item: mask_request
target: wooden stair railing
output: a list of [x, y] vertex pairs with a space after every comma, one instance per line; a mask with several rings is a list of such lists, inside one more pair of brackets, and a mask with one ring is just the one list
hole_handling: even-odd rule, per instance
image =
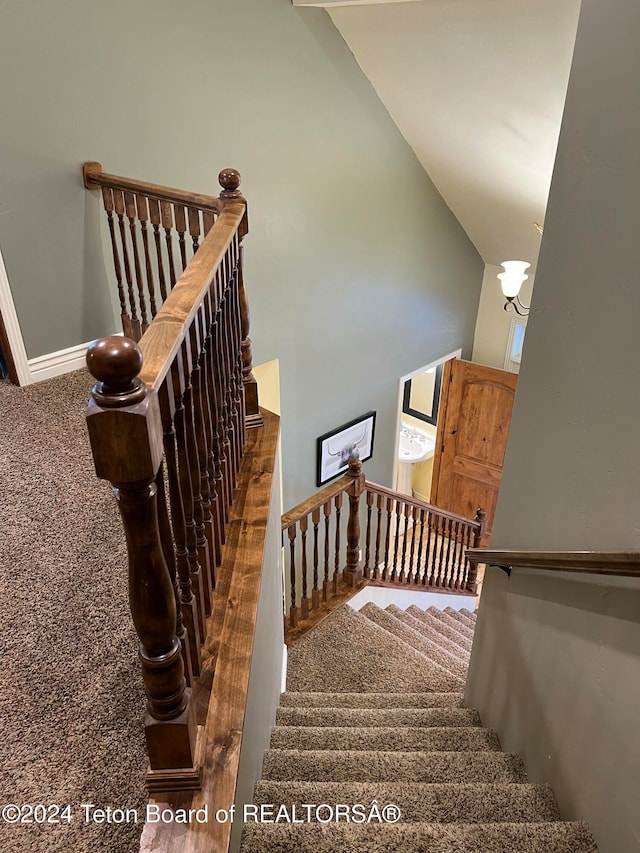
[[[140, 640], [140, 656], [147, 698], [145, 729], [150, 766], [146, 781], [150, 791], [193, 790], [199, 787], [200, 771], [196, 759], [196, 723], [189, 691], [201, 669], [201, 659], [217, 570], [220, 563], [245, 440], [246, 411], [245, 331], [241, 269], [241, 241], [246, 231], [246, 205], [238, 191], [240, 176], [233, 170], [225, 170], [219, 177], [224, 190], [205, 238], [137, 343], [127, 337], [113, 336], [93, 342], [87, 353], [87, 364], [96, 381], [87, 412], [87, 423], [97, 476], [112, 483], [122, 518], [128, 549], [130, 602], [133, 621]], [[119, 192], [126, 209], [136, 199], [136, 210], [145, 209], [139, 198], [162, 198], [163, 189], [92, 172], [91, 179], [111, 188], [112, 198]]]
[[473, 520], [464, 518], [408, 496], [367, 481], [358, 459], [351, 459], [348, 471], [342, 478], [282, 516], [282, 525], [287, 585], [287, 630], [296, 629], [301, 619], [306, 620], [321, 609], [340, 592], [341, 583], [353, 589], [364, 581], [421, 589], [476, 593], [478, 562], [467, 557], [467, 549], [479, 547], [484, 530], [485, 512], [479, 508]]
[[172, 188], [105, 173], [99, 162], [87, 162], [83, 164], [84, 186], [90, 190], [100, 190], [109, 228], [114, 273], [120, 307], [123, 334], [137, 342], [175, 285], [227, 204], [237, 202], [245, 205], [245, 212], [239, 230], [239, 253], [237, 271], [240, 301], [243, 376], [248, 426], [260, 426], [260, 420], [256, 383], [252, 371], [249, 307], [243, 280], [242, 241], [248, 232], [246, 202], [240, 190], [240, 175], [234, 168], [220, 171], [219, 180], [222, 190], [219, 197]]
[[509, 576], [514, 568], [523, 568], [541, 571], [582, 573], [626, 577], [640, 577], [640, 551], [628, 550], [557, 551], [531, 551], [475, 549], [469, 552], [471, 557], [479, 563], [483, 563], [504, 570]]

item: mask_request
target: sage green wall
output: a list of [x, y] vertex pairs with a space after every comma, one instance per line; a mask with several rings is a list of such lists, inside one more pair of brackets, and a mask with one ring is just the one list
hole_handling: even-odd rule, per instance
[[251, 233], [245, 246], [255, 362], [281, 359], [285, 505], [308, 496], [315, 484], [315, 437], [371, 408], [379, 411], [374, 460], [366, 468], [371, 478], [390, 482], [398, 377], [460, 346], [470, 355], [483, 269], [479, 256], [429, 180], [323, 9], [294, 8], [288, 0], [108, 0], [35, 0], [20, 4], [0, 0], [0, 113], [4, 118], [0, 155], [0, 242], [30, 358], [79, 343], [115, 329], [113, 302], [105, 291], [105, 269], [97, 229], [100, 201], [81, 187], [80, 162], [100, 160], [108, 171], [200, 191], [215, 191], [217, 171], [228, 164], [240, 169], [250, 208]]

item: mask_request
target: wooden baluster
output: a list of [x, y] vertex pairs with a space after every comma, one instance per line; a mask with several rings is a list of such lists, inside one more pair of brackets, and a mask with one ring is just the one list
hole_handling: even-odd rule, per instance
[[211, 611], [211, 591], [213, 584], [213, 574], [209, 549], [205, 528], [205, 517], [200, 477], [201, 465], [198, 447], [198, 439], [196, 429], [196, 415], [194, 407], [194, 391], [192, 381], [192, 374], [194, 367], [191, 359], [192, 352], [190, 343], [185, 339], [182, 345], [182, 356], [184, 368], [185, 385], [183, 399], [185, 414], [185, 423], [193, 500], [193, 516], [195, 525], [198, 559], [202, 573], [202, 582], [204, 594], [205, 612], [207, 616]]
[[432, 512], [430, 512], [429, 527], [430, 525], [429, 538], [430, 552], [431, 570], [429, 578], [429, 586], [434, 586], [437, 567], [437, 557], [438, 539], [439, 521], [440, 517]]
[[[240, 306], [242, 323], [241, 327], [242, 371], [244, 388], [246, 423], [249, 428], [262, 425], [262, 419], [259, 410], [257, 384], [252, 372], [252, 363], [251, 340], [249, 336], [250, 326], [250, 319], [249, 306], [244, 283], [243, 270], [243, 247], [240, 245], [238, 268]], [[247, 204], [239, 188], [241, 181], [240, 173], [233, 169], [225, 169], [219, 173], [219, 183], [223, 189], [220, 193], [220, 199], [223, 204], [238, 201]], [[241, 242], [248, 231], [247, 219], [246, 214], [241, 227], [240, 238]]]
[[149, 219], [149, 214], [147, 202], [147, 198], [143, 195], [136, 195], [135, 200], [137, 215], [140, 223], [145, 259], [145, 267], [147, 287], [147, 291], [149, 296], [151, 317], [155, 317], [157, 310], [155, 291], [155, 285], [153, 275], [149, 246], [149, 239], [147, 229], [147, 223]]
[[203, 233], [206, 238], [210, 230], [213, 226], [215, 221], [215, 216], [213, 212], [207, 211], [203, 211]]
[[205, 296], [204, 305], [204, 347], [203, 376], [206, 384], [208, 404], [205, 413], [205, 421], [207, 430], [208, 456], [208, 468], [210, 492], [211, 510], [214, 526], [216, 565], [218, 565], [222, 552], [222, 547], [225, 541], [225, 520], [217, 485], [219, 462], [217, 440], [217, 425], [216, 421], [218, 408], [214, 378], [216, 353], [212, 341], [213, 317], [212, 294], [210, 290]]
[[426, 572], [426, 564], [424, 568], [422, 564], [422, 559], [424, 540], [424, 534], [425, 518], [426, 512], [424, 508], [420, 508], [419, 512], [420, 524], [420, 528], [418, 544], [418, 551], [416, 563], [415, 584], [424, 583], [424, 576]]
[[193, 593], [195, 598], [197, 615], [194, 619], [194, 626], [197, 626], [200, 644], [204, 643], [206, 635], [206, 604], [203, 574], [198, 555], [196, 524], [194, 517], [194, 497], [191, 477], [190, 444], [188, 437], [186, 414], [184, 406], [186, 383], [182, 354], [179, 353], [172, 366], [172, 386], [174, 397], [174, 416], [173, 421], [178, 452], [178, 475], [185, 521], [185, 544]]
[[[479, 526], [475, 532], [473, 544], [474, 549], [480, 548], [484, 534], [486, 522], [486, 512], [479, 507], [474, 517]], [[477, 594], [477, 578], [478, 562], [470, 560], [465, 587], [467, 591]]]
[[448, 539], [446, 556], [444, 569], [443, 586], [450, 587], [451, 579], [451, 551], [453, 535], [453, 520], [449, 518], [447, 526], [448, 531], [447, 536]]
[[232, 324], [232, 376], [233, 398], [233, 425], [236, 438], [236, 472], [239, 471], [245, 440], [244, 386], [242, 380], [241, 329], [241, 319], [239, 293], [238, 261], [240, 248], [237, 233], [233, 240], [234, 256], [234, 266], [232, 304], [233, 313]]
[[202, 520], [203, 532], [206, 539], [209, 558], [209, 572], [204, 574], [209, 587], [208, 594], [215, 586], [215, 565], [220, 563], [220, 556], [216, 551], [216, 540], [213, 515], [211, 509], [211, 492], [209, 480], [209, 453], [208, 440], [209, 424], [208, 420], [209, 402], [201, 364], [204, 358], [204, 351], [201, 342], [203, 318], [202, 308], [197, 314], [188, 334], [191, 348], [192, 376], [192, 394], [195, 432], [199, 470], [200, 493], [202, 506]]
[[387, 581], [389, 574], [389, 566], [390, 544], [392, 521], [392, 508], [395, 503], [393, 499], [388, 497], [386, 501], [386, 528], [385, 539], [384, 558], [385, 556], [384, 566], [382, 574], [382, 580]]
[[363, 491], [365, 478], [362, 472], [362, 462], [356, 458], [351, 458], [347, 475], [353, 478], [353, 484], [348, 488], [349, 502], [349, 514], [347, 530], [346, 568], [342, 578], [353, 588], [362, 584], [362, 571], [360, 567], [360, 530], [359, 507], [360, 497]]
[[446, 519], [442, 517], [439, 518], [440, 534], [440, 549], [438, 563], [437, 576], [434, 584], [439, 588], [441, 585], [443, 565], [443, 560], [445, 549], [445, 539]]
[[392, 583], [396, 580], [397, 572], [398, 554], [399, 546], [400, 516], [402, 511], [400, 507], [402, 505], [400, 501], [396, 500], [394, 503], [394, 547], [392, 569], [390, 579]]
[[224, 424], [222, 378], [221, 360], [219, 356], [222, 338], [220, 304], [222, 286], [220, 269], [218, 269], [214, 277], [213, 302], [213, 320], [211, 340], [212, 351], [214, 355], [213, 372], [213, 378], [215, 409], [214, 425], [216, 432], [214, 439], [215, 454], [217, 461], [215, 487], [218, 497], [223, 525], [223, 530], [228, 520], [230, 504], [227, 499], [227, 492], [225, 486], [225, 472], [227, 464], [224, 442]]
[[[401, 559], [400, 570], [397, 578], [399, 582], [404, 582], [404, 577], [406, 562], [408, 527], [410, 511], [410, 505], [406, 502], [404, 502], [403, 509], [404, 523], [403, 527]], [[410, 569], [407, 572], [408, 577], [410, 577]]]
[[113, 258], [119, 299], [121, 310], [121, 319], [123, 331], [125, 337], [132, 337], [133, 333], [131, 323], [131, 319], [127, 310], [125, 294], [122, 277], [122, 273], [116, 239], [115, 225], [113, 217], [114, 204], [112, 190], [107, 187], [102, 187], [102, 195], [104, 208], [106, 212], [111, 241]]
[[320, 605], [319, 572], [318, 529], [320, 518], [320, 509], [319, 507], [312, 510], [313, 536], [313, 579], [312, 602], [312, 608], [315, 610], [319, 609]]
[[460, 582], [460, 587], [461, 589], [466, 587], [466, 583], [468, 571], [468, 560], [466, 556], [466, 550], [471, 548], [472, 536], [472, 528], [468, 526], [466, 527], [462, 562], [462, 570]]
[[165, 274], [160, 231], [161, 218], [160, 209], [160, 202], [156, 199], [150, 198], [148, 199], [150, 218], [153, 229], [157, 263], [160, 293], [162, 301], [166, 300], [167, 296], [167, 286]]
[[378, 494], [376, 498], [377, 520], [376, 531], [375, 552], [373, 572], [373, 578], [377, 580], [379, 573], [380, 547], [382, 520], [382, 508], [384, 499], [382, 495]]
[[303, 620], [309, 616], [310, 608], [310, 600], [308, 596], [307, 557], [307, 552], [306, 548], [307, 542], [308, 516], [304, 515], [300, 520], [299, 524], [301, 535], [301, 551], [302, 573], [302, 587], [301, 614]]
[[418, 572], [417, 568], [414, 562], [415, 550], [416, 528], [416, 506], [411, 506], [411, 518], [412, 522], [411, 531], [412, 531], [411, 538], [409, 565], [409, 571], [407, 581], [409, 584], [417, 576]]
[[330, 568], [329, 569], [330, 546], [329, 542], [330, 534], [331, 500], [324, 502], [323, 508], [323, 512], [325, 524], [324, 533], [324, 572], [323, 595], [323, 601], [327, 601], [331, 598], [329, 574]]
[[142, 331], [140, 321], [137, 312], [137, 305], [133, 287], [133, 279], [127, 246], [126, 229], [124, 218], [125, 208], [123, 193], [118, 190], [113, 190], [114, 207], [118, 218], [119, 229], [123, 256], [123, 261], [125, 272], [125, 276], [127, 283], [130, 311], [132, 336], [135, 341], [139, 341], [142, 335]]
[[157, 397], [149, 393], [138, 378], [142, 365], [142, 356], [136, 344], [125, 337], [113, 336], [92, 343], [87, 354], [87, 364], [96, 381], [87, 413], [87, 422], [97, 476], [113, 484], [126, 535], [129, 561], [129, 597], [133, 622], [140, 641], [139, 653], [147, 698], [145, 733], [150, 764], [149, 785], [161, 783], [166, 774], [175, 779], [175, 788], [199, 785], [199, 774], [195, 766], [196, 723], [185, 678], [180, 643], [176, 635], [177, 620], [175, 592], [165, 560], [159, 531], [156, 480], [162, 460], [162, 426]]
[[366, 495], [367, 518], [365, 538], [365, 557], [363, 571], [363, 576], [368, 579], [371, 575], [370, 566], [371, 536], [371, 519], [374, 496], [371, 491], [367, 490]]
[[186, 631], [182, 609], [181, 597], [177, 573], [177, 565], [172, 532], [167, 503], [163, 466], [161, 466], [156, 479], [158, 517], [158, 526], [165, 560], [174, 590], [176, 602], [176, 636], [180, 643], [186, 682], [188, 686], [193, 684], [194, 676], [189, 649], [189, 638]]
[[224, 433], [225, 454], [227, 461], [225, 476], [226, 493], [228, 504], [231, 505], [236, 484], [231, 406], [231, 357], [230, 348], [232, 315], [230, 294], [231, 280], [231, 274], [229, 257], [226, 253], [222, 266], [224, 276], [223, 283], [224, 288], [221, 303], [222, 329], [222, 350], [219, 354], [222, 368], [222, 378]]
[[295, 548], [295, 542], [297, 530], [296, 523], [289, 526], [287, 530], [290, 548], [290, 591], [291, 601], [289, 622], [291, 628], [295, 628], [298, 623], [298, 609], [296, 605], [296, 571]]
[[336, 522], [335, 537], [335, 556], [333, 580], [333, 594], [337, 594], [339, 590], [340, 580], [340, 524], [343, 495], [342, 492], [335, 496], [334, 501]]
[[199, 247], [200, 228], [199, 211], [197, 208], [188, 207], [187, 209], [189, 229], [189, 232], [192, 239], [193, 252], [194, 256]]
[[165, 232], [165, 239], [169, 264], [170, 283], [171, 289], [175, 286], [177, 279], [173, 248], [173, 214], [171, 202], [161, 201], [160, 204], [162, 225]]
[[133, 250], [135, 275], [143, 333], [148, 327], [148, 322], [146, 304], [139, 252], [137, 240], [136, 227], [136, 220], [137, 214], [134, 196], [131, 192], [124, 192], [124, 199], [127, 216], [129, 220], [131, 239]]
[[456, 521], [456, 537], [453, 562], [454, 564], [454, 570], [452, 573], [452, 588], [458, 589], [459, 585], [462, 562], [463, 550], [463, 544], [465, 529], [465, 524]]
[[179, 247], [182, 265], [183, 272], [187, 265], [186, 245], [185, 236], [187, 227], [186, 222], [185, 208], [181, 205], [173, 203], [173, 207], [175, 223], [175, 227], [178, 234]]
[[178, 470], [178, 453], [174, 426], [175, 404], [171, 373], [162, 385], [159, 394], [159, 401], [163, 427], [163, 444], [166, 463], [173, 534], [177, 580], [184, 626], [184, 636], [177, 632], [182, 645], [183, 657], [188, 663], [194, 677], [199, 676], [201, 668], [200, 640], [197, 607], [193, 592], [186, 543], [185, 517]]

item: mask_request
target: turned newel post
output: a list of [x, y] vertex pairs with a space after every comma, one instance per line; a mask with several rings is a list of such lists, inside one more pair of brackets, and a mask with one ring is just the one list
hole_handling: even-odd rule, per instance
[[[247, 427], [254, 427], [262, 425], [263, 421], [259, 411], [257, 383], [252, 372], [252, 361], [251, 340], [249, 336], [250, 326], [250, 317], [248, 301], [244, 284], [243, 269], [243, 254], [242, 239], [248, 232], [248, 220], [246, 212], [239, 229], [239, 235], [240, 243], [238, 265], [238, 277], [241, 323], [241, 344], [242, 376], [245, 398], [245, 421]], [[229, 168], [222, 170], [219, 174], [219, 182], [222, 188], [219, 196], [223, 204], [240, 201], [246, 205], [246, 201], [239, 188], [241, 180], [240, 174], [237, 170]]]
[[[484, 535], [486, 522], [486, 512], [482, 509], [478, 507], [473, 520], [480, 525], [475, 531], [472, 548], [477, 549], [482, 546], [482, 539]], [[466, 590], [474, 594], [477, 592], [477, 580], [478, 562], [474, 560], [470, 560], [465, 586]]]
[[360, 566], [360, 527], [359, 508], [360, 496], [364, 488], [365, 477], [362, 471], [361, 461], [357, 458], [351, 458], [347, 475], [353, 479], [353, 483], [348, 487], [347, 492], [349, 499], [349, 514], [347, 530], [346, 566], [343, 575], [343, 580], [353, 587], [358, 585], [362, 579], [362, 570]]
[[158, 522], [157, 490], [156, 479], [162, 462], [163, 434], [158, 398], [138, 378], [142, 365], [142, 356], [137, 344], [126, 337], [113, 336], [93, 342], [87, 353], [87, 366], [96, 380], [87, 412], [87, 423], [97, 476], [112, 483], [125, 530], [129, 565], [129, 601], [134, 625], [140, 641], [139, 652], [147, 698], [145, 730], [150, 765], [148, 784], [151, 790], [196, 787], [195, 752], [196, 724], [186, 684], [180, 643], [176, 635], [177, 619], [175, 590], [165, 559]]

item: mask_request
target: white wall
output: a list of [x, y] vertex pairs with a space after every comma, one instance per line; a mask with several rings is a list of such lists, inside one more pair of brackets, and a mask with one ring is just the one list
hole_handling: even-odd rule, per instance
[[492, 548], [640, 548], [640, 457], [637, 425], [640, 420], [640, 395], [638, 391], [640, 292], [640, 242], [638, 234], [640, 111], [635, 108], [640, 67], [637, 34], [640, 30], [640, 6], [636, 0], [584, 0], [538, 264], [534, 291], [492, 539]]
[[[506, 350], [512, 317], [518, 316], [512, 310], [504, 311], [505, 300], [497, 276], [504, 269], [500, 266], [485, 264], [482, 288], [475, 329], [472, 362], [498, 368], [504, 368]], [[528, 279], [524, 282], [521, 293], [521, 298], [525, 305], [530, 305], [534, 280], [534, 276], [530, 274]]]

